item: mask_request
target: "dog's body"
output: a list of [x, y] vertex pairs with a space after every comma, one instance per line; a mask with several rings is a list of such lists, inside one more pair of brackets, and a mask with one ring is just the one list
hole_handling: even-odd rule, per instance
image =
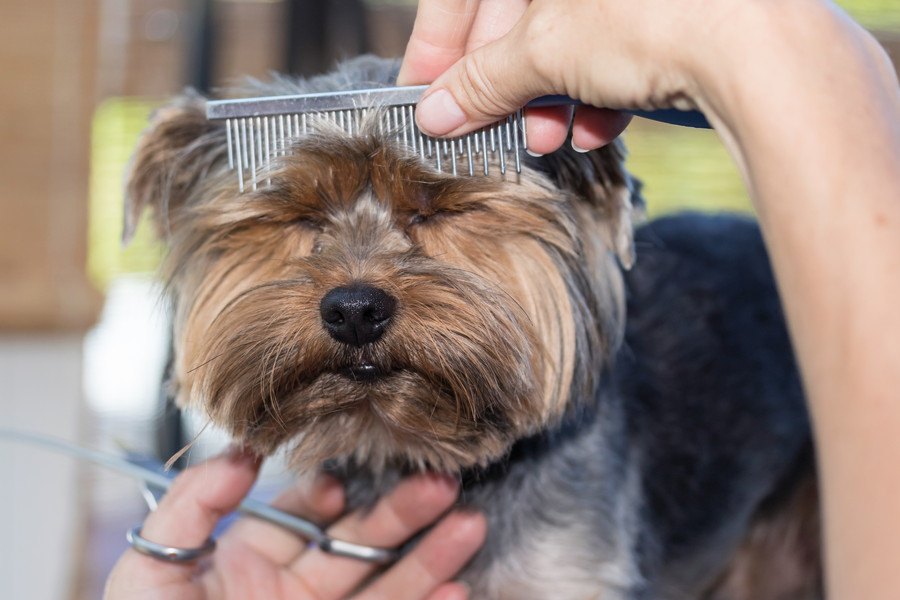
[[[297, 142], [260, 191], [240, 195], [224, 164], [225, 134], [190, 100], [163, 111], [138, 150], [130, 183], [129, 224], [146, 204], [155, 207], [159, 229], [170, 241], [168, 276], [176, 309], [176, 381], [182, 403], [199, 407], [236, 436], [265, 454], [289, 444], [298, 468], [316, 468], [326, 461], [345, 477], [352, 505], [369, 505], [407, 472], [428, 468], [458, 474], [463, 480], [461, 503], [486, 512], [490, 531], [486, 545], [465, 572], [475, 598], [732, 599], [807, 599], [815, 590], [816, 557], [774, 566], [793, 571], [781, 578], [769, 572], [766, 587], [746, 580], [776, 557], [794, 557], [815, 540], [754, 534], [807, 510], [792, 499], [809, 460], [809, 433], [798, 379], [765, 253], [754, 225], [738, 218], [689, 216], [652, 223], [637, 234], [638, 266], [623, 279], [619, 266], [632, 263], [631, 209], [640, 201], [617, 146], [584, 155], [567, 151], [529, 162], [518, 183], [436, 174], [366, 125], [353, 138], [332, 131]], [[268, 93], [334, 90], [390, 82], [392, 65], [364, 59], [331, 76], [297, 84], [279, 81]], [[622, 345], [626, 289], [629, 317]]]
[[[486, 547], [466, 573], [479, 598], [533, 598], [810, 600], [819, 596], [815, 556], [818, 536], [814, 526], [798, 533], [796, 524], [815, 515], [814, 506], [787, 506], [810, 480], [809, 434], [801, 389], [765, 250], [756, 225], [746, 218], [687, 214], [654, 221], [636, 231], [637, 261], [626, 277], [629, 314], [624, 342], [593, 402], [557, 426], [517, 443], [506, 458], [485, 470], [477, 469], [464, 473], [462, 502], [487, 514], [491, 531]], [[771, 517], [759, 508], [768, 499], [768, 513], [794, 511], [756, 552], [766, 564], [757, 566], [752, 579], [724, 586], [722, 573], [752, 524]], [[367, 505], [393, 485], [395, 479], [355, 471], [346, 475], [354, 503]]]

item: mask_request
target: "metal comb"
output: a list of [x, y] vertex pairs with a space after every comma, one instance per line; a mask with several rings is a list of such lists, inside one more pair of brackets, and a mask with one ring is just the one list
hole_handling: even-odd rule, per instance
[[[266, 173], [275, 160], [290, 153], [293, 140], [320, 130], [337, 128], [349, 135], [359, 132], [370, 117], [376, 119], [379, 133], [406, 147], [440, 172], [489, 175], [491, 164], [498, 164], [502, 175], [512, 168], [519, 174], [522, 164], [521, 154], [527, 147], [523, 110], [479, 130], [453, 139], [433, 138], [421, 132], [415, 123], [415, 106], [428, 86], [406, 86], [334, 92], [212, 101], [207, 102], [207, 119], [225, 122], [228, 151], [228, 164], [237, 174], [240, 192], [248, 186], [255, 190], [267, 177]], [[638, 116], [689, 127], [710, 127], [701, 113], [689, 111], [660, 110], [656, 111], [628, 111]], [[545, 96], [528, 103], [527, 107], [575, 104], [579, 102], [564, 96]]]

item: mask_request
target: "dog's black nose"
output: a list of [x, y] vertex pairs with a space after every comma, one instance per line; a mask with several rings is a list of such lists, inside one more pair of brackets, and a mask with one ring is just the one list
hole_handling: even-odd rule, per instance
[[320, 313], [325, 327], [335, 340], [352, 346], [361, 346], [375, 342], [381, 337], [394, 313], [396, 302], [393, 297], [381, 289], [371, 286], [359, 284], [334, 288], [325, 295], [320, 304]]

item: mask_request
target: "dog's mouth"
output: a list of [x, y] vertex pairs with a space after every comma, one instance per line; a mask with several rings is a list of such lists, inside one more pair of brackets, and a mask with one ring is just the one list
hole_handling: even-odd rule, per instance
[[372, 382], [385, 377], [390, 373], [372, 363], [365, 362], [346, 366], [340, 369], [337, 373], [354, 381], [364, 383]]

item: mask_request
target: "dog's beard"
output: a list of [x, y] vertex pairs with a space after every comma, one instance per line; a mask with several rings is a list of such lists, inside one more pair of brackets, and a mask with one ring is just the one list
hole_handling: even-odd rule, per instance
[[323, 291], [346, 281], [340, 271], [332, 271], [330, 261], [309, 257], [292, 265], [295, 278], [269, 281], [251, 286], [228, 302], [204, 332], [187, 331], [203, 340], [192, 387], [215, 422], [228, 424], [234, 434], [265, 453], [287, 442], [295, 445], [292, 454], [298, 467], [309, 467], [337, 457], [354, 457], [378, 468], [392, 461], [447, 470], [497, 457], [509, 444], [510, 436], [535, 427], [542, 412], [539, 384], [543, 366], [528, 318], [504, 296], [472, 274], [437, 264], [431, 258], [403, 256], [403, 275], [392, 277], [384, 286], [399, 302], [400, 308], [382, 340], [359, 348], [334, 342], [322, 326], [318, 306]]

